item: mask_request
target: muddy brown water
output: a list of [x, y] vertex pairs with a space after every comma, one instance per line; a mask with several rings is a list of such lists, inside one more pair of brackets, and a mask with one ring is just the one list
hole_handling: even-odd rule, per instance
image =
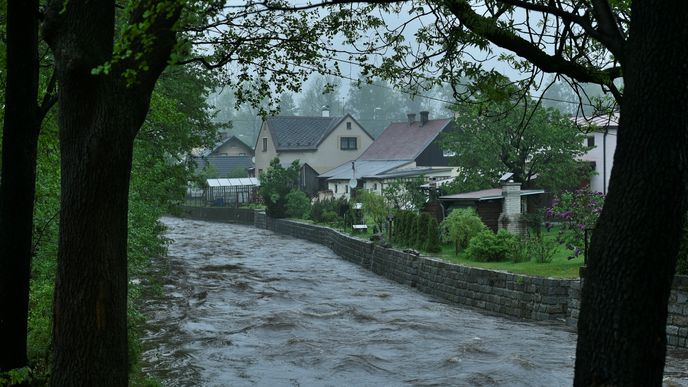
[[[144, 282], [145, 301], [140, 305], [146, 318], [143, 355], [144, 371], [168, 386], [563, 386], [572, 384], [576, 334], [559, 325], [535, 323], [486, 314], [476, 310], [444, 303], [381, 277], [341, 259], [326, 247], [301, 240], [246, 226], [167, 218], [162, 218], [171, 240], [168, 256], [154, 261], [153, 280]], [[672, 351], [667, 362], [665, 385], [688, 385], [685, 352]]]

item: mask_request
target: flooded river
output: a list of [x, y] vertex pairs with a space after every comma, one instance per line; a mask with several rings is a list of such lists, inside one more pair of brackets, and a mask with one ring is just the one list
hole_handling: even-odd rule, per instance
[[[575, 334], [560, 327], [496, 317], [470, 309], [446, 304], [371, 273], [340, 258], [323, 246], [247, 226], [164, 218], [171, 243], [168, 256], [156, 261], [157, 284], [147, 285], [147, 296], [142, 308], [147, 319], [144, 341], [144, 370], [168, 386], [392, 386], [571, 386], [575, 348]], [[667, 368], [668, 382], [674, 385], [688, 385], [683, 360], [671, 357]]]

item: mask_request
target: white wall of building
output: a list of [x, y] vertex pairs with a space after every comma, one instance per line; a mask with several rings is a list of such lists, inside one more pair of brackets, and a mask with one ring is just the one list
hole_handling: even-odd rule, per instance
[[[606, 195], [613, 162], [614, 153], [616, 148], [617, 140], [617, 129], [609, 129], [606, 131], [603, 130], [590, 133], [586, 136], [594, 138], [594, 148], [580, 158], [584, 161], [591, 161], [595, 163], [595, 175], [592, 176], [590, 185], [593, 192], [602, 192]], [[586, 137], [584, 144], [588, 145], [588, 140]]]

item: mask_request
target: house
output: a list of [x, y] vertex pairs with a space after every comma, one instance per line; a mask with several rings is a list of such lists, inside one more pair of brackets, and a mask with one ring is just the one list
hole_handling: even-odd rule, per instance
[[416, 121], [416, 114], [408, 114], [408, 121], [391, 123], [372, 144], [358, 159], [362, 161], [375, 160], [408, 160], [411, 167], [422, 166], [448, 166], [451, 153], [442, 150], [439, 143], [439, 134], [453, 129], [453, 118], [429, 119], [429, 112], [423, 110], [420, 114], [420, 120]]
[[343, 164], [319, 176], [327, 182], [328, 190], [333, 193], [334, 198], [349, 197], [352, 182], [356, 180], [356, 188], [361, 188], [381, 195], [385, 187], [394, 182], [414, 179], [423, 176], [425, 181], [432, 182], [453, 178], [457, 173], [457, 168], [447, 167], [415, 167], [413, 161], [409, 160], [358, 160]]
[[253, 169], [254, 165], [251, 159], [251, 156], [244, 155], [240, 156], [236, 155], [215, 155], [211, 153], [210, 155], [196, 158], [197, 172], [198, 173], [208, 166], [207, 170], [208, 176], [221, 178], [234, 177], [249, 177], [249, 171]]
[[587, 153], [580, 157], [580, 160], [590, 163], [595, 172], [590, 181], [590, 187], [593, 192], [601, 192], [606, 195], [616, 147], [617, 139], [619, 116], [618, 112], [611, 115], [607, 115], [595, 116], [590, 118], [578, 117], [574, 119], [577, 125], [589, 130], [585, 140], [585, 145], [592, 148]]
[[[267, 169], [271, 160], [278, 156], [282, 165], [289, 165], [295, 160], [299, 160], [302, 166], [307, 165], [308, 169], [320, 174], [332, 169], [344, 163], [358, 158], [373, 142], [373, 137], [349, 114], [342, 117], [330, 117], [328, 111], [323, 111], [323, 117], [285, 116], [270, 117], [264, 121], [256, 141], [255, 150], [255, 162], [256, 176]], [[306, 178], [307, 173], [301, 174]]]
[[439, 139], [441, 133], [448, 130], [453, 130], [453, 120], [449, 118], [436, 119], [430, 120], [428, 111], [422, 111], [420, 115], [420, 120], [416, 121], [416, 114], [408, 114], [408, 121], [391, 123], [372, 144], [352, 163], [343, 163], [336, 168], [321, 174], [320, 178], [326, 180], [328, 188], [336, 197], [349, 196], [350, 186], [349, 180], [356, 177], [357, 187], [381, 194], [385, 186], [394, 181], [407, 180], [423, 176], [429, 182], [450, 179], [457, 175], [457, 168], [448, 167], [451, 155], [441, 149]]
[[521, 190], [521, 183], [503, 182], [502, 187], [442, 196], [439, 198], [447, 213], [456, 208], [473, 208], [486, 226], [496, 232], [498, 229], [505, 228], [514, 233], [524, 233], [520, 219], [521, 214], [532, 212], [542, 206], [541, 199], [544, 189], [533, 189]]
[[254, 150], [248, 145], [242, 141], [239, 137], [235, 136], [231, 136], [221, 141], [210, 151], [209, 156], [248, 156], [250, 159], [254, 154]]

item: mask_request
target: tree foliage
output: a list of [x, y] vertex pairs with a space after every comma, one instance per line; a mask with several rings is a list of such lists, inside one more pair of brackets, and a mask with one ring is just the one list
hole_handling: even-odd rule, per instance
[[365, 215], [367, 221], [371, 221], [377, 226], [379, 230], [383, 230], [385, 225], [387, 216], [389, 215], [391, 210], [386, 206], [384, 198], [378, 194], [364, 190], [359, 190], [356, 194], [356, 200], [361, 202], [363, 205], [362, 209]]
[[583, 166], [577, 160], [586, 150], [584, 143], [585, 136], [568, 117], [562, 116], [558, 111], [543, 108], [535, 103], [529, 104], [516, 104], [510, 102], [493, 102], [477, 105], [469, 104], [457, 106], [456, 131], [445, 133], [442, 139], [443, 149], [451, 151], [455, 154], [451, 162], [461, 168], [460, 181], [483, 188], [495, 185], [499, 177], [506, 172], [512, 172], [514, 181], [521, 182], [526, 187], [536, 186], [545, 188], [550, 191], [556, 191], [577, 186], [584, 176]]
[[458, 255], [459, 250], [468, 247], [469, 241], [479, 233], [487, 229], [482, 221], [473, 208], [466, 208], [464, 209], [455, 209], [446, 217], [441, 226], [445, 230], [444, 234], [447, 239], [455, 244], [455, 253]]
[[382, 191], [382, 195], [389, 207], [400, 210], [404, 209], [415, 210], [421, 209], [425, 204], [427, 200], [427, 196], [420, 186], [426, 182], [423, 177], [414, 178], [405, 180], [399, 179], [386, 183]]
[[302, 219], [308, 217], [310, 210], [311, 205], [310, 200], [306, 194], [302, 190], [295, 189], [290, 192], [286, 197], [286, 215], [290, 217], [295, 218]]
[[287, 216], [287, 196], [294, 189], [298, 187], [298, 179], [300, 166], [298, 160], [294, 160], [289, 167], [285, 168], [281, 165], [278, 158], [274, 158], [270, 163], [269, 168], [261, 174], [260, 179], [261, 185], [259, 191], [266, 205], [266, 214], [274, 218], [282, 218]]

